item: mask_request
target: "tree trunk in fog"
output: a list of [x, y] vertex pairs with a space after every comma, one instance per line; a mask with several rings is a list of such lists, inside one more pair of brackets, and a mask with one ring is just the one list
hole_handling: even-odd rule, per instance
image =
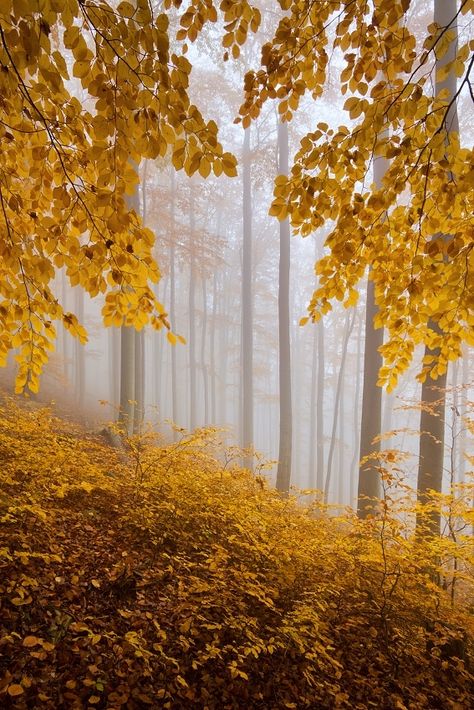
[[324, 486], [324, 448], [324, 402], [325, 380], [325, 344], [324, 327], [322, 319], [316, 324], [317, 332], [318, 362], [317, 385], [316, 434], [316, 485], [318, 489], [322, 491]]
[[[120, 353], [120, 409], [118, 418], [118, 422], [123, 431], [128, 435], [132, 434], [134, 429], [135, 397], [135, 328], [123, 325], [121, 328]], [[133, 195], [126, 198], [128, 210], [134, 210], [138, 216], [140, 213], [140, 204], [138, 186]], [[138, 166], [133, 162], [133, 168], [138, 172]]]
[[[375, 301], [374, 283], [370, 278], [369, 272], [366, 295], [365, 339], [364, 352], [364, 372], [362, 402], [360, 445], [359, 453], [358, 514], [362, 519], [376, 512], [380, 495], [380, 474], [377, 468], [377, 462], [373, 459], [363, 461], [367, 456], [380, 452], [380, 440], [374, 441], [381, 434], [382, 396], [382, 390], [377, 384], [380, 369], [382, 365], [382, 357], [379, 350], [383, 343], [384, 332], [382, 328], [374, 329], [374, 319], [378, 311]], [[382, 188], [383, 178], [388, 167], [388, 161], [383, 157], [378, 156], [373, 159], [373, 179], [377, 188]]]
[[459, 483], [460, 461], [460, 456], [459, 443], [461, 426], [460, 417], [460, 389], [459, 385], [460, 369], [460, 361], [457, 360], [452, 363], [451, 372], [451, 380], [450, 387], [451, 391], [450, 422], [450, 441], [449, 445], [450, 451], [450, 482], [451, 486]]
[[[435, 382], [428, 376], [422, 386], [421, 398], [423, 405], [420, 418], [420, 449], [418, 475], [418, 502], [424, 504], [430, 501], [429, 491], [442, 492], [444, 458], [446, 389], [447, 374], [440, 375]], [[456, 0], [434, 0], [434, 21], [440, 28], [448, 27], [456, 33], [444, 55], [436, 61], [436, 75], [447, 63], [454, 62], [457, 51], [457, 24], [456, 15], [458, 4]], [[417, 531], [435, 535], [439, 535], [441, 518], [440, 510], [437, 505], [434, 510], [430, 511], [425, 519], [419, 513], [417, 517]], [[453, 65], [446, 78], [441, 81], [436, 79], [434, 95], [439, 96], [442, 91], [447, 89], [447, 96], [443, 100], [447, 104], [456, 96], [457, 82], [455, 68]], [[448, 110], [444, 125], [446, 131], [445, 142], [449, 143], [451, 133], [459, 133], [459, 127], [456, 100]], [[425, 347], [425, 356], [437, 355], [437, 352]], [[430, 321], [429, 326], [436, 332], [440, 332], [438, 324]], [[445, 235], [447, 240], [451, 235]]]
[[[60, 331], [62, 335], [61, 339], [62, 349], [63, 372], [67, 385], [70, 381], [70, 363], [68, 338], [70, 337], [67, 331], [61, 323]], [[68, 285], [65, 271], [61, 269], [61, 300], [64, 310], [67, 310], [67, 301]]]
[[342, 389], [348, 345], [355, 321], [356, 310], [354, 308], [352, 312], [352, 317], [347, 313], [343, 340], [340, 366], [337, 381], [334, 407], [334, 411], [330, 445], [328, 455], [327, 471], [324, 489], [324, 502], [328, 502], [332, 473], [332, 468], [333, 460], [336, 444], [336, 436], [339, 413]]
[[[311, 370], [310, 418], [309, 429], [309, 458], [308, 481], [309, 487], [315, 487], [322, 492], [324, 485], [324, 423], [323, 419], [324, 399], [324, 327], [321, 319], [317, 324], [313, 325], [312, 363]], [[315, 240], [315, 262], [321, 258], [323, 252], [318, 249], [318, 244]]]
[[377, 384], [378, 374], [382, 364], [382, 357], [379, 350], [383, 343], [383, 329], [374, 329], [374, 319], [378, 311], [375, 301], [373, 281], [368, 280], [367, 285], [365, 330], [364, 363], [361, 427], [359, 455], [360, 459], [358, 493], [358, 516], [364, 518], [374, 513], [377, 507], [380, 496], [380, 475], [377, 469], [377, 462], [373, 459], [363, 461], [367, 456], [380, 452], [380, 441], [373, 440], [381, 434], [381, 416], [382, 390]]
[[218, 290], [217, 279], [217, 274], [214, 272], [213, 281], [212, 319], [211, 321], [210, 338], [210, 377], [211, 381], [210, 385], [211, 411], [211, 423], [215, 424], [217, 420], [216, 417], [216, 371], [215, 340], [217, 313], [217, 294]]
[[[167, 400], [166, 399], [168, 378], [165, 363], [165, 356], [169, 351], [169, 344], [162, 331], [155, 331], [152, 338], [152, 358], [154, 365], [153, 371], [154, 403], [160, 418], [165, 416]], [[169, 297], [168, 293], [169, 277], [163, 277], [155, 287], [155, 294], [159, 302], [165, 304], [169, 304]]]
[[[170, 272], [170, 299], [169, 312], [172, 329], [176, 329], [176, 281], [175, 248], [174, 244], [175, 234], [175, 174], [172, 168], [171, 175], [171, 196], [170, 201], [171, 225], [171, 241], [169, 250]], [[176, 347], [171, 347], [171, 396], [172, 412], [171, 417], [174, 424], [178, 425], [178, 405], [177, 382], [177, 356]], [[177, 441], [177, 432], [173, 432], [173, 440]]]
[[308, 465], [308, 487], [312, 488], [316, 487], [316, 478], [317, 472], [315, 451], [316, 453], [316, 399], [317, 395], [316, 388], [318, 354], [317, 343], [317, 331], [315, 326], [313, 326], [312, 356], [311, 371], [310, 397], [309, 428], [309, 442]]
[[109, 400], [115, 411], [119, 406], [120, 394], [120, 337], [120, 329], [114, 327], [108, 328], [108, 362], [109, 384]]
[[188, 305], [189, 327], [189, 366], [190, 400], [189, 425], [191, 431], [195, 429], [197, 425], [197, 420], [196, 409], [197, 405], [196, 378], [196, 331], [195, 322], [196, 318], [195, 305], [196, 275], [196, 270], [194, 250], [195, 228], [194, 202], [192, 192], [191, 191], [190, 210], [190, 230], [191, 234], [190, 255], [190, 271], [189, 290]]
[[469, 354], [469, 350], [466, 345], [463, 350], [462, 369], [462, 387], [460, 399], [460, 426], [461, 428], [459, 446], [460, 451], [459, 472], [459, 479], [460, 483], [464, 483], [466, 474], [466, 459], [468, 436], [467, 428], [465, 419], [468, 413], [468, 385], [470, 381]]
[[[242, 161], [243, 189], [243, 238], [242, 261], [242, 308], [241, 353], [242, 360], [241, 373], [241, 394], [242, 398], [241, 427], [241, 444], [243, 448], [251, 447], [253, 443], [253, 294], [252, 261], [252, 209], [251, 176], [250, 128], [245, 128]], [[243, 467], [251, 469], [253, 466], [253, 456], [247, 454], [243, 459]]]
[[120, 408], [118, 420], [119, 426], [125, 434], [131, 435], [133, 431], [134, 417], [135, 381], [135, 332], [134, 328], [122, 326], [120, 331], [121, 335], [120, 346]]
[[361, 356], [361, 345], [363, 320], [360, 316], [358, 329], [357, 342], [355, 385], [353, 416], [353, 455], [350, 470], [350, 499], [349, 503], [352, 507], [356, 501], [357, 473], [358, 467], [358, 463], [360, 459], [359, 451], [360, 443], [360, 396], [361, 374], [360, 368]]
[[145, 395], [145, 381], [144, 377], [145, 363], [145, 347], [144, 330], [134, 332], [135, 340], [134, 346], [135, 350], [134, 377], [135, 406], [133, 420], [133, 434], [141, 434], [144, 419], [145, 409], [145, 405], [144, 401]]
[[[342, 375], [341, 394], [339, 403], [338, 420], [339, 429], [338, 442], [338, 477], [337, 486], [338, 494], [336, 502], [340, 505], [344, 504], [346, 494], [347, 482], [350, 487], [349, 470], [344, 468], [345, 466], [345, 401], [344, 394], [346, 390], [345, 367]], [[354, 322], [355, 320], [355, 311], [354, 313]]]
[[[280, 421], [279, 434], [279, 451], [276, 484], [276, 489], [284, 493], [288, 493], [291, 479], [292, 425], [291, 376], [290, 323], [289, 293], [290, 271], [290, 228], [288, 218], [280, 222], [280, 248], [279, 271], [278, 306], [279, 326], [279, 417]], [[278, 168], [279, 174], [288, 175], [288, 126], [287, 122], [278, 124]]]
[[[445, 410], [446, 396], [445, 391], [447, 378], [445, 373], [434, 382], [429, 376], [423, 384], [421, 393], [422, 407], [420, 418], [420, 441], [418, 479], [417, 489], [419, 502], [426, 505], [430, 500], [429, 491], [441, 492], [442, 488], [445, 439]], [[426, 532], [435, 535], [439, 534], [441, 518], [439, 508], [429, 512], [425, 518], [417, 513], [417, 531], [423, 531], [426, 524]], [[437, 353], [426, 348], [425, 355], [432, 355]]]
[[144, 226], [147, 222], [147, 205], [148, 207], [146, 189], [148, 170], [148, 160], [144, 159], [142, 163], [141, 191], [141, 215]]
[[201, 368], [203, 380], [204, 410], [204, 425], [209, 424], [209, 399], [208, 376], [208, 370], [206, 356], [207, 320], [208, 322], [207, 313], [207, 293], [205, 276], [203, 274], [202, 281], [202, 304], [203, 310], [201, 336]]
[[[382, 425], [381, 430], [384, 435], [392, 430], [392, 417], [395, 399], [393, 393], [386, 393], [383, 397], [383, 408]], [[385, 446], [389, 448], [390, 439], [385, 439]]]
[[[228, 347], [228, 342], [229, 328], [221, 327], [219, 330], [219, 422], [224, 425], [228, 424], [227, 417], [227, 391]], [[225, 318], [227, 314], [227, 306], [228, 298], [223, 288], [220, 298], [220, 314]]]
[[[84, 415], [86, 379], [85, 356], [85, 349], [78, 339], [74, 339], [75, 384], [75, 396], [76, 404], [81, 415]], [[84, 293], [83, 288], [75, 287], [75, 313], [80, 323], [84, 324]]]

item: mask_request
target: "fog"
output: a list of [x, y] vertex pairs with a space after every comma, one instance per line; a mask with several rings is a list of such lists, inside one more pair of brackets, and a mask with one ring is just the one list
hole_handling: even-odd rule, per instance
[[[242, 99], [242, 81], [245, 70], [258, 64], [259, 48], [278, 18], [268, 13], [258, 37], [247, 44], [242, 55], [236, 62], [223, 63], [221, 48], [213, 43], [211, 32], [188, 50], [193, 65], [191, 95], [208, 117], [218, 119], [223, 144], [239, 159], [239, 175], [234, 178], [196, 175], [190, 178], [174, 170], [168, 157], [142, 161], [138, 168], [140, 183], [134, 205], [156, 238], [154, 253], [162, 275], [155, 293], [167, 312], [172, 332], [186, 341], [171, 345], [165, 328], [158, 332], [146, 327], [135, 340], [135, 362], [121, 362], [121, 329], [102, 326], [100, 296], [92, 300], [81, 289], [71, 287], [64, 271], [57, 271], [54, 291], [67, 310], [75, 313], [87, 329], [89, 341], [83, 348], [59, 323], [56, 349], [44, 372], [39, 401], [54, 401], [59, 409], [94, 430], [118, 418], [124, 370], [134, 371], [136, 409], [144, 409], [143, 419], [168, 439], [179, 436], [179, 431], [208, 426], [222, 428], [227, 443], [247, 445], [249, 421], [253, 446], [259, 457], [247, 457], [246, 462], [259, 467], [260, 458], [273, 463], [266, 473], [274, 483], [279, 450], [280, 412], [278, 291], [279, 285], [279, 222], [268, 214], [278, 167], [278, 108], [270, 102], [247, 132], [233, 122]], [[291, 236], [289, 307], [290, 316], [292, 432], [291, 485], [297, 488], [327, 488], [329, 502], [354, 506], [357, 496], [364, 356], [366, 283], [361, 281], [357, 306], [347, 309], [339, 302], [316, 324], [299, 325], [317, 282], [313, 265], [323, 254], [331, 223], [305, 238]], [[409, 483], [415, 484], [418, 452], [421, 386], [415, 377], [421, 368], [419, 351], [392, 394], [382, 393], [382, 448], [408, 452], [402, 467]], [[462, 360], [450, 364], [446, 416], [445, 482], [453, 472], [461, 481], [467, 468], [466, 454], [472, 454], [464, 423], [473, 401], [472, 352], [466, 349]], [[289, 125], [290, 166], [299, 142], [316, 120], [336, 125], [350, 122], [336, 86], [342, 58], [335, 52], [331, 59], [327, 95], [316, 103], [306, 98]], [[466, 144], [472, 144], [472, 127], [460, 109], [461, 127]], [[247, 300], [247, 327], [251, 332], [250, 346], [243, 341], [243, 300]], [[14, 352], [3, 379], [11, 388], [15, 373]], [[250, 383], [251, 403], [244, 403], [244, 378]], [[249, 269], [248, 282], [242, 281], [245, 258]], [[251, 252], [244, 258], [244, 231]], [[80, 82], [70, 82], [81, 100]], [[243, 373], [244, 361], [250, 362], [251, 372]], [[244, 161], [244, 133], [247, 137], [247, 157]]]

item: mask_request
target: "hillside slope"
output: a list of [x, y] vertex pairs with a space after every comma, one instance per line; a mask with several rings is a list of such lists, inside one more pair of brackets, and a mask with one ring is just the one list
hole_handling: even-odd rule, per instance
[[219, 461], [219, 446], [211, 433], [198, 432], [173, 445], [158, 447], [142, 439], [121, 452], [53, 417], [47, 409], [24, 409], [7, 399], [0, 408], [0, 704], [2, 708], [196, 708], [223, 709], [334, 708], [462, 709], [474, 706], [474, 682], [468, 667], [472, 660], [472, 618], [460, 609], [451, 610], [446, 597], [428, 578], [421, 554], [390, 520], [362, 525], [354, 520], [331, 519], [268, 491], [261, 480]]

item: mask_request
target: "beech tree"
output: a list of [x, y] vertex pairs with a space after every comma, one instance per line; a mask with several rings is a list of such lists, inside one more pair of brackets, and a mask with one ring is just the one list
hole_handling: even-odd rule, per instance
[[[125, 197], [133, 194], [139, 178], [131, 163], [171, 153], [173, 165], [191, 175], [195, 172], [236, 175], [235, 160], [218, 142], [216, 122], [206, 121], [187, 95], [191, 64], [184, 54], [186, 46], [170, 51], [169, 18], [165, 11], [156, 15], [149, 0], [111, 4], [104, 2], [3, 0], [0, 7], [0, 136], [3, 148], [0, 159], [0, 214], [2, 237], [0, 249], [0, 364], [5, 364], [9, 349], [19, 348], [19, 369], [16, 386], [37, 392], [39, 375], [55, 340], [55, 319], [84, 343], [88, 335], [75, 314], [66, 311], [51, 285], [56, 269], [65, 269], [70, 285], [79, 285], [92, 296], [104, 295], [103, 319], [106, 325], [143, 327], [147, 322], [158, 329], [169, 326], [164, 307], [157, 301], [151, 285], [159, 279], [159, 269], [151, 254], [154, 238], [152, 232], [144, 227], [135, 211], [128, 209]], [[181, 20], [192, 40], [199, 17], [184, 13]], [[81, 85], [85, 99], [82, 103], [72, 94], [69, 81], [74, 79]], [[235, 6], [222, 10], [225, 21], [234, 20]], [[206, 10], [210, 21], [218, 18], [212, 4]], [[61, 49], [53, 49], [51, 37]], [[173, 3], [168, 0], [163, 5], [169, 9]]]
[[[288, 220], [282, 220], [280, 226], [279, 281], [278, 302], [279, 324], [279, 399], [280, 403], [279, 412], [280, 416], [279, 427], [279, 451], [276, 484], [277, 489], [285, 493], [289, 492], [291, 480], [292, 428], [291, 356], [290, 337], [290, 306], [289, 302], [290, 286], [290, 228]], [[288, 125], [281, 122], [278, 126], [278, 167], [281, 174], [288, 174]]]
[[[422, 400], [420, 422], [420, 450], [418, 476], [418, 499], [423, 504], [430, 503], [430, 491], [442, 492], [444, 463], [445, 421], [447, 372], [443, 370], [435, 384], [429, 375], [422, 385]], [[457, 0], [435, 0], [434, 7], [435, 24], [449, 31], [450, 40], [445, 52], [441, 55], [437, 54], [436, 69], [435, 94], [447, 105], [446, 117], [440, 132], [447, 153], [452, 143], [459, 143], [459, 124], [457, 112], [457, 82], [456, 59], [458, 32], [456, 14]], [[439, 534], [441, 518], [440, 507], [436, 505], [428, 514], [428, 531], [432, 534]], [[444, 263], [450, 256], [450, 249], [454, 234], [440, 232], [434, 238], [445, 245], [441, 251]], [[429, 363], [437, 358], [437, 350], [433, 350], [427, 345], [425, 352], [425, 362]], [[434, 332], [442, 336], [441, 325], [435, 321], [430, 324]], [[423, 528], [426, 523], [423, 514], [417, 516], [417, 528]], [[455, 180], [454, 175], [447, 174], [450, 182]], [[450, 170], [449, 161], [446, 167]]]
[[[472, 251], [473, 230], [472, 149], [462, 148], [457, 135], [446, 146], [444, 132], [450, 109], [464, 88], [470, 87], [474, 42], [468, 39], [460, 43], [454, 58], [443, 67], [444, 76], [452, 70], [459, 80], [454, 97], [431, 92], [434, 61], [444, 56], [453, 38], [452, 20], [441, 26], [434, 22], [428, 25], [420, 47], [406, 20], [411, 0], [377, 0], [370, 9], [366, 2], [313, 2], [300, 0], [279, 0], [288, 15], [281, 20], [272, 40], [263, 47], [261, 70], [246, 74], [246, 98], [240, 112], [245, 126], [258, 113], [266, 100], [277, 97], [282, 118], [290, 119], [307, 91], [316, 99], [324, 93], [330, 48], [344, 52], [344, 67], [340, 75], [342, 94], [349, 94], [344, 106], [354, 124], [332, 127], [322, 122], [302, 140], [289, 178], [278, 177], [271, 212], [281, 220], [289, 216], [295, 231], [307, 235], [330, 219], [336, 223], [326, 242], [331, 252], [318, 263], [319, 284], [310, 305], [308, 319], [315, 321], [331, 308], [332, 298], [340, 299], [348, 306], [358, 301], [355, 288], [370, 263], [378, 312], [377, 324], [386, 326], [387, 338], [381, 349], [384, 359], [378, 382], [392, 389], [410, 361], [416, 344], [423, 343], [434, 353], [425, 358], [420, 379], [436, 378], [446, 370], [448, 361], [460, 357], [462, 342], [472, 343], [474, 321]], [[380, 186], [366, 187], [363, 180], [375, 155], [391, 160]], [[474, 6], [471, 0], [462, 0], [454, 16], [473, 16]], [[453, 235], [448, 242], [440, 234]]]

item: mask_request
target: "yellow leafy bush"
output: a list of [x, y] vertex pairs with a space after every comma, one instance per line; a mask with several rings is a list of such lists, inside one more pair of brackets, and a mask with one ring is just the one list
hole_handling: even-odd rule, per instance
[[109, 448], [100, 438], [87, 435], [42, 409], [20, 408], [10, 399], [0, 407], [0, 627], [0, 706], [26, 708], [246, 708], [466, 708], [474, 701], [472, 658], [473, 622], [466, 608], [454, 608], [448, 595], [430, 579], [430, 549], [407, 537], [395, 517], [361, 523], [348, 516], [336, 519], [313, 506], [303, 507], [266, 489], [261, 479], [222, 463], [224, 455], [215, 432], [197, 431], [176, 443], [158, 446], [151, 435], [125, 442], [123, 450]]

